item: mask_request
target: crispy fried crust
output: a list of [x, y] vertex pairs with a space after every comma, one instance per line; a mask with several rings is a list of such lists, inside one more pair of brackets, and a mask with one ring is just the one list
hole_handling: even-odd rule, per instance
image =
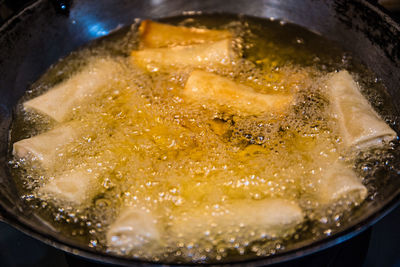
[[150, 20], [143, 20], [139, 28], [139, 31], [141, 42], [142, 47], [147, 48], [155, 48], [179, 46], [208, 43], [218, 41], [224, 39], [231, 39], [232, 37], [231, 33], [226, 30], [214, 30], [194, 28], [184, 27], [180, 26], [176, 26], [160, 23], [154, 22]]

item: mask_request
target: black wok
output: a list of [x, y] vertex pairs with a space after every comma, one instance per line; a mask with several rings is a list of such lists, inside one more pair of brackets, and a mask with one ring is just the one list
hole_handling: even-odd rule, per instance
[[[218, 12], [249, 15], [257, 17], [282, 19], [300, 25], [335, 41], [358, 58], [382, 80], [395, 106], [395, 113], [392, 118], [397, 121], [400, 99], [399, 87], [400, 81], [400, 26], [375, 5], [369, 1], [288, 0], [284, 1], [272, 0], [226, 0], [222, 1], [214, 0], [99, 0], [95, 1], [83, 0], [73, 2], [65, 1], [60, 6], [57, 1], [39, 0], [28, 7], [5, 23], [0, 29], [0, 220], [46, 243], [70, 253], [103, 262], [126, 265], [150, 263], [126, 259], [102, 253], [67, 238], [45, 223], [20, 199], [16, 185], [12, 179], [7, 165], [8, 137], [13, 108], [32, 82], [38, 79], [50, 65], [79, 47], [119, 27], [131, 24], [135, 18], [149, 18], [154, 19], [179, 15], [186, 11], [200, 11], [206, 13], [214, 13]], [[393, 209], [400, 201], [400, 158], [393, 158], [393, 167], [384, 175], [388, 178], [379, 182], [376, 196], [373, 201], [366, 201], [350, 216], [340, 232], [313, 242], [303, 241], [293, 245], [290, 249], [276, 255], [244, 262], [250, 265], [263, 265], [285, 261], [316, 252], [342, 242], [363, 231]]]

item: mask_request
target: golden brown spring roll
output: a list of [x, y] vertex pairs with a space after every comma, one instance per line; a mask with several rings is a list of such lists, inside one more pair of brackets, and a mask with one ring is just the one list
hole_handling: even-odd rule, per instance
[[109, 248], [118, 250], [119, 251], [124, 250], [128, 251], [132, 249], [139, 248], [153, 241], [160, 239], [160, 235], [156, 220], [151, 213], [145, 211], [134, 207], [124, 207], [115, 221], [110, 226], [106, 234], [107, 244]]
[[131, 59], [134, 64], [150, 71], [155, 71], [172, 67], [195, 67], [202, 68], [211, 65], [225, 65], [230, 63], [234, 56], [230, 39], [225, 39], [220, 41], [208, 44], [204, 44], [185, 46], [180, 46], [169, 48], [152, 48], [141, 50], [135, 50], [131, 52]]
[[293, 95], [265, 94], [257, 93], [250, 87], [236, 83], [227, 78], [214, 74], [197, 70], [192, 72], [187, 81], [183, 92], [186, 98], [201, 103], [214, 105], [219, 108], [221, 112], [232, 113], [242, 115], [258, 115], [264, 113], [282, 113], [293, 101]]
[[43, 167], [47, 167], [52, 165], [57, 158], [57, 154], [59, 153], [59, 149], [65, 145], [73, 141], [77, 137], [78, 133], [77, 129], [77, 125], [74, 121], [74, 123], [68, 123], [57, 126], [53, 129], [49, 131], [39, 135], [29, 138], [18, 141], [13, 144], [13, 154], [18, 158], [27, 158], [35, 161], [40, 163]]
[[93, 174], [83, 169], [74, 170], [68, 171], [54, 177], [38, 189], [38, 192], [42, 194], [43, 199], [49, 198], [53, 200], [66, 201], [72, 203], [76, 205], [80, 205], [89, 200], [93, 198], [93, 196], [99, 191], [95, 189], [96, 179]]
[[367, 189], [362, 183], [361, 179], [355, 174], [355, 172], [344, 164], [339, 162], [330, 165], [323, 171], [319, 180], [317, 184], [317, 189], [316, 194], [317, 198], [321, 203], [326, 204], [333, 203], [340, 199], [348, 199], [354, 202], [361, 202], [366, 198], [367, 194]]
[[396, 138], [396, 134], [379, 116], [374, 110], [366, 98], [362, 95], [358, 86], [350, 74], [345, 70], [332, 74], [327, 83], [332, 111], [339, 125], [340, 135], [342, 139], [343, 143], [346, 148], [359, 149], [367, 148], [373, 146], [379, 146], [386, 142]]
[[97, 90], [111, 81], [116, 73], [121, 69], [120, 65], [115, 61], [110, 59], [96, 59], [90, 63], [79, 72], [68, 79], [55, 86], [47, 92], [37, 97], [27, 101], [23, 104], [25, 109], [30, 109], [48, 116], [59, 122], [63, 122], [70, 114], [73, 108], [77, 106], [88, 98], [92, 96]]
[[139, 28], [140, 38], [143, 46], [149, 48], [155, 48], [175, 46], [183, 46], [188, 45], [208, 43], [218, 41], [224, 39], [230, 39], [232, 36], [230, 32], [226, 30], [214, 30], [194, 28], [176, 26], [160, 23], [155, 22], [150, 20], [143, 20]]
[[[240, 233], [235, 234], [237, 237], [236, 241], [240, 242], [245, 240], [249, 242], [265, 237], [276, 237], [284, 234], [302, 222], [304, 217], [302, 210], [298, 205], [290, 201], [282, 199], [266, 199], [262, 200], [254, 200], [250, 201], [241, 200], [219, 207], [219, 211], [211, 209], [198, 208], [186, 212], [186, 214], [176, 216], [172, 222], [170, 231], [174, 235], [184, 239], [202, 239], [222, 231], [220, 238], [226, 241], [230, 238], [235, 229], [240, 229]], [[260, 235], [254, 234], [255, 233], [260, 233]]]

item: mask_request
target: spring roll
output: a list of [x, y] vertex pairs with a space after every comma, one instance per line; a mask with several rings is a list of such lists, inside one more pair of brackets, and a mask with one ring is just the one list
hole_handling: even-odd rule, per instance
[[155, 71], [172, 67], [180, 68], [183, 67], [196, 67], [200, 68], [209, 66], [210, 65], [226, 65], [230, 63], [234, 56], [230, 39], [225, 39], [220, 41], [209, 44], [202, 44], [186, 46], [180, 46], [169, 48], [150, 48], [142, 50], [135, 50], [131, 52], [131, 59], [134, 64], [149, 71]]
[[93, 174], [87, 171], [82, 169], [83, 170], [73, 170], [57, 175], [51, 180], [38, 189], [38, 191], [42, 196], [42, 198], [47, 198], [49, 197], [53, 200], [66, 201], [75, 205], [80, 205], [89, 200], [93, 198], [93, 197], [97, 192], [94, 187], [95, 185], [96, 179]]
[[349, 73], [344, 70], [332, 75], [327, 82], [332, 112], [339, 125], [339, 129], [343, 144], [346, 148], [357, 149], [363, 149], [374, 146], [379, 146], [396, 138], [396, 132], [391, 129], [379, 116], [374, 110], [365, 97], [361, 93], [359, 87]]
[[208, 43], [218, 41], [224, 39], [229, 39], [233, 37], [230, 32], [226, 30], [214, 30], [194, 28], [176, 26], [160, 23], [155, 22], [150, 20], [143, 20], [139, 28], [140, 39], [143, 46], [149, 48], [155, 48], [175, 46], [181, 45], [180, 46], [197, 44]]
[[49, 131], [39, 135], [29, 138], [18, 141], [13, 144], [13, 154], [18, 158], [26, 158], [40, 163], [44, 167], [48, 167], [52, 165], [57, 158], [60, 149], [65, 145], [71, 142], [76, 138], [79, 133], [77, 129], [77, 123], [68, 123], [60, 125]]
[[48, 116], [58, 122], [62, 122], [66, 120], [74, 108], [91, 96], [102, 87], [111, 82], [115, 74], [121, 70], [120, 65], [115, 61], [108, 59], [96, 59], [90, 63], [79, 72], [68, 79], [55, 86], [47, 92], [37, 97], [27, 101], [23, 105], [25, 109], [32, 110]]
[[233, 202], [220, 207], [220, 211], [199, 208], [189, 211], [185, 214], [177, 216], [171, 224], [171, 228], [172, 234], [184, 239], [190, 238], [199, 239], [205, 238], [219, 233], [223, 240], [227, 241], [237, 229], [241, 229], [239, 233], [235, 234], [237, 237], [236, 242], [245, 241], [250, 242], [265, 237], [275, 237], [283, 235], [303, 221], [304, 216], [300, 207], [296, 204], [290, 201], [282, 199], [265, 199], [261, 200], [246, 201], [242, 200]]
[[142, 247], [144, 245], [160, 239], [160, 235], [156, 221], [152, 214], [143, 210], [133, 207], [124, 207], [115, 221], [110, 226], [106, 234], [107, 244], [109, 248], [119, 251], [124, 250], [128, 251], [133, 249]]
[[353, 170], [343, 164], [344, 163], [337, 162], [326, 167], [325, 171], [323, 171], [319, 180], [317, 184], [316, 194], [319, 201], [324, 204], [334, 203], [336, 201], [340, 199], [348, 199], [354, 202], [361, 202], [366, 198], [367, 194], [367, 189], [362, 183], [361, 179], [357, 176]]
[[184, 88], [183, 94], [187, 99], [201, 103], [215, 105], [221, 112], [232, 113], [242, 115], [257, 115], [268, 112], [271, 113], [282, 113], [293, 101], [293, 95], [271, 94], [262, 94], [256, 92], [250, 87], [236, 83], [226, 78], [207, 72], [197, 70], [192, 72], [188, 79]]

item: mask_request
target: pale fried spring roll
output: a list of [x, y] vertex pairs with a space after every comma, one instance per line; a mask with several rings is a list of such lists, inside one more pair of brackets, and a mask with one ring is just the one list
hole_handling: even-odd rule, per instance
[[324, 204], [334, 203], [336, 201], [340, 199], [347, 199], [358, 203], [362, 201], [366, 198], [367, 194], [367, 189], [362, 183], [361, 179], [357, 176], [353, 170], [343, 164], [343, 163], [337, 162], [327, 167], [322, 173], [320, 178], [317, 184], [316, 196], [319, 201]]
[[358, 86], [350, 74], [345, 70], [332, 74], [327, 83], [333, 115], [335, 116], [339, 126], [340, 133], [344, 146], [348, 148], [359, 149], [367, 148], [373, 146], [378, 146], [395, 138], [397, 133], [391, 129], [379, 116], [374, 110], [366, 98], [362, 95]]
[[258, 115], [264, 113], [282, 113], [293, 101], [293, 95], [271, 94], [262, 94], [256, 92], [250, 87], [236, 83], [227, 78], [203, 71], [196, 70], [192, 72], [187, 81], [183, 92], [186, 98], [201, 103], [214, 105], [222, 112], [244, 115]]
[[154, 71], [171, 67], [206, 67], [210, 65], [225, 65], [230, 63], [234, 56], [230, 39], [226, 39], [208, 44], [202, 44], [186, 46], [180, 46], [169, 48], [152, 48], [141, 50], [135, 50], [131, 52], [131, 56], [132, 62], [140, 67], [150, 71]]
[[25, 109], [30, 109], [50, 117], [59, 122], [64, 121], [69, 116], [72, 111], [72, 109], [89, 98], [101, 87], [112, 81], [114, 75], [121, 69], [119, 64], [113, 60], [109, 59], [96, 59], [83, 68], [81, 71], [64, 81], [54, 87], [47, 92], [37, 97], [27, 101], [23, 104]]
[[112, 249], [129, 251], [136, 248], [139, 248], [149, 243], [160, 239], [160, 235], [156, 220], [152, 214], [141, 209], [133, 207], [124, 207], [117, 218], [110, 226], [106, 234], [107, 246]]
[[72, 203], [76, 205], [80, 205], [89, 200], [99, 191], [95, 189], [96, 179], [93, 174], [85, 170], [81, 169], [82, 170], [74, 170], [68, 171], [56, 176], [51, 180], [46, 183], [38, 189], [38, 192], [42, 194], [43, 199], [49, 198], [53, 200], [66, 201]]
[[53, 164], [56, 159], [60, 149], [65, 145], [71, 142], [75, 139], [78, 134], [77, 128], [77, 124], [75, 123], [68, 123], [60, 125], [49, 131], [36, 136], [18, 141], [13, 144], [13, 154], [18, 158], [27, 158], [34, 161], [39, 162], [42, 166], [47, 167]]
[[232, 37], [231, 33], [226, 30], [214, 30], [184, 27], [180, 26], [176, 26], [160, 23], [155, 22], [150, 20], [145, 20], [141, 22], [139, 29], [141, 42], [144, 47], [151, 48], [155, 48], [172, 46], [185, 45], [189, 45], [207, 43], [218, 41], [224, 39], [228, 39]]
[[[287, 233], [303, 221], [304, 215], [300, 207], [296, 204], [288, 200], [280, 199], [263, 199], [265, 200], [239, 201], [235, 201], [218, 208], [221, 210], [197, 208], [189, 211], [182, 215], [177, 215], [172, 222], [170, 231], [175, 235], [184, 239], [200, 239], [217, 234], [225, 241], [232, 237], [232, 231], [237, 236], [236, 241], [245, 241], [250, 242], [265, 237], [278, 237]], [[240, 229], [238, 233], [236, 229]]]

